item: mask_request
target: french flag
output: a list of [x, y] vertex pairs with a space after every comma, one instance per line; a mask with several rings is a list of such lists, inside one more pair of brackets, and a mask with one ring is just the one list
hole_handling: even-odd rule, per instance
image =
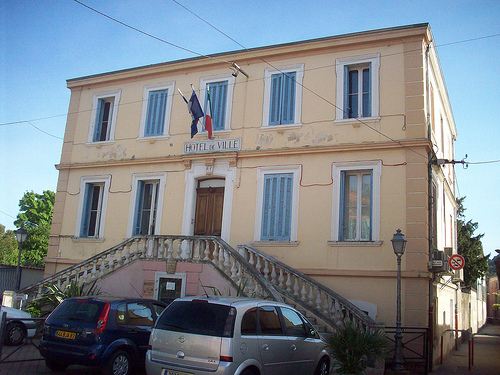
[[207, 87], [207, 101], [205, 117], [205, 129], [208, 133], [208, 139], [212, 139], [212, 133], [213, 129], [212, 124], [212, 115], [211, 117], [212, 112], [211, 107], [210, 92], [208, 86]]
[[200, 118], [204, 117], [204, 114], [196, 94], [194, 88], [192, 88], [192, 94], [188, 102], [180, 90], [179, 91], [184, 100], [188, 106], [188, 110], [191, 115], [192, 119], [191, 128], [191, 139], [198, 133], [198, 129], [197, 125]]

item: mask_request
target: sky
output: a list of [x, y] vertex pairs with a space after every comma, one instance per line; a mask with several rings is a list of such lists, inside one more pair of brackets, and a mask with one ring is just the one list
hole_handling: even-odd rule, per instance
[[[496, 110], [500, 109], [500, 70], [497, 65], [500, 60], [500, 1], [450, 0], [430, 1], [320, 0], [220, 0], [80, 0], [0, 0], [0, 223], [8, 229], [16, 229], [13, 223], [19, 211], [19, 201], [27, 190], [40, 194], [45, 190], [56, 191], [58, 175], [55, 166], [60, 160], [70, 93], [66, 86], [67, 79], [210, 54], [384, 28], [428, 22], [432, 30], [458, 131], [455, 147], [455, 159], [469, 162], [467, 170], [460, 164], [456, 165], [457, 185], [456, 196], [466, 198], [464, 202], [466, 219], [479, 223], [475, 234], [484, 234], [483, 243], [485, 255], [500, 249], [500, 230], [498, 217], [500, 209], [500, 120]], [[155, 37], [151, 37], [127, 27], [85, 7], [81, 3]]]

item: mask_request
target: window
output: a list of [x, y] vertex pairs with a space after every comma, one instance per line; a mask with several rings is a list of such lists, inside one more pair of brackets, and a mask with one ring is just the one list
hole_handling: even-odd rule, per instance
[[147, 173], [143, 174], [134, 174], [132, 184], [133, 188], [132, 192], [131, 209], [130, 211], [128, 231], [129, 236], [140, 235], [153, 235], [158, 234], [161, 223], [161, 219], [165, 184], [166, 178], [166, 173], [151, 174]]
[[265, 75], [264, 109], [263, 114], [263, 127], [270, 127], [278, 125], [301, 125], [301, 111], [302, 85], [304, 65], [301, 64], [277, 69], [273, 68], [266, 69]]
[[140, 137], [153, 137], [168, 136], [169, 134], [170, 112], [171, 114], [172, 101], [171, 97], [174, 90], [175, 83], [173, 82], [150, 85], [144, 87], [143, 98], [143, 104], [140, 128]]
[[372, 171], [341, 171], [341, 198], [340, 202], [341, 208], [341, 226], [340, 239], [346, 241], [370, 241], [371, 237], [372, 217], [371, 213], [372, 209]]
[[280, 319], [276, 307], [272, 306], [264, 306], [258, 308], [259, 323], [260, 329], [260, 333], [263, 335], [283, 335], [283, 330], [281, 326]]
[[333, 167], [334, 191], [333, 225], [332, 236], [334, 241], [368, 241], [370, 242], [379, 241], [380, 223], [380, 191], [381, 161], [367, 162], [335, 163]]
[[257, 217], [255, 239], [258, 241], [297, 241], [298, 201], [298, 183], [300, 180], [300, 167], [293, 168], [259, 168], [258, 182]]
[[80, 185], [80, 192], [81, 190], [77, 222], [77, 226], [75, 230], [76, 237], [85, 238], [103, 238], [104, 226], [110, 180], [110, 176], [104, 177], [82, 177]]
[[255, 335], [258, 333], [257, 326], [257, 308], [253, 308], [253, 309], [248, 310], [245, 314], [242, 319], [241, 326], [241, 335]]
[[139, 184], [135, 217], [135, 222], [133, 235], [153, 235], [155, 232], [155, 222], [157, 209], [157, 205], [159, 181], [157, 179], [152, 181], [139, 181]]
[[99, 224], [101, 219], [102, 207], [102, 202], [104, 187], [102, 183], [87, 183], [85, 190], [85, 198], [83, 218], [82, 228], [80, 237], [94, 237], [98, 236], [98, 232]]
[[344, 117], [348, 118], [369, 117], [371, 116], [371, 103], [370, 66], [362, 66], [360, 67], [346, 67], [347, 83], [345, 91], [346, 99], [344, 103]]
[[129, 324], [143, 326], [153, 326], [154, 322], [153, 314], [150, 307], [147, 303], [136, 302], [132, 303], [128, 303], [127, 306], [128, 314], [128, 318]]
[[283, 316], [283, 318], [285, 325], [286, 334], [289, 336], [299, 337], [303, 337], [307, 335], [306, 327], [305, 327], [304, 323], [301, 318], [296, 312], [292, 310], [287, 308], [281, 307], [281, 311]]
[[200, 103], [202, 104], [205, 115], [207, 112], [208, 98], [206, 89], [208, 88], [210, 93], [211, 110], [212, 124], [213, 132], [228, 130], [230, 130], [230, 126], [232, 107], [233, 92], [235, 81], [235, 77], [230, 74], [224, 74], [210, 77], [205, 77], [200, 80], [200, 87], [204, 89], [200, 91]]
[[368, 55], [336, 59], [337, 86], [336, 113], [336, 121], [341, 121], [345, 119], [362, 118], [378, 118], [379, 114], [379, 78], [380, 54]]
[[102, 142], [114, 140], [114, 134], [119, 101], [120, 100], [121, 90], [112, 91], [96, 94], [94, 95], [93, 99], [91, 123], [88, 142]]
[[262, 211], [263, 211], [262, 217], [261, 240], [270, 241], [289, 241], [291, 229], [291, 212], [293, 181], [293, 174], [285, 173], [287, 174], [270, 174], [265, 176], [264, 187], [264, 195]]

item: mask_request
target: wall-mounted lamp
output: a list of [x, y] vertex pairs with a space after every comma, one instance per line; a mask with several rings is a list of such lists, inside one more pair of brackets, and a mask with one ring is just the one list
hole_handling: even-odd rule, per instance
[[231, 68], [233, 71], [232, 76], [237, 77], [240, 72], [248, 78], [249, 78], [249, 75], [238, 66], [235, 62], [231, 62]]

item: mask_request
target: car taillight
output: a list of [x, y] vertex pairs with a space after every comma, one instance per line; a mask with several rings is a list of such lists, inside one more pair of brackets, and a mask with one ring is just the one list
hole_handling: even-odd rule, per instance
[[94, 333], [97, 335], [97, 334], [101, 334], [104, 332], [106, 325], [109, 313], [110, 308], [110, 304], [111, 303], [107, 302], [104, 307], [102, 311], [96, 326]]
[[227, 362], [233, 362], [233, 357], [227, 356], [220, 356], [220, 361]]

